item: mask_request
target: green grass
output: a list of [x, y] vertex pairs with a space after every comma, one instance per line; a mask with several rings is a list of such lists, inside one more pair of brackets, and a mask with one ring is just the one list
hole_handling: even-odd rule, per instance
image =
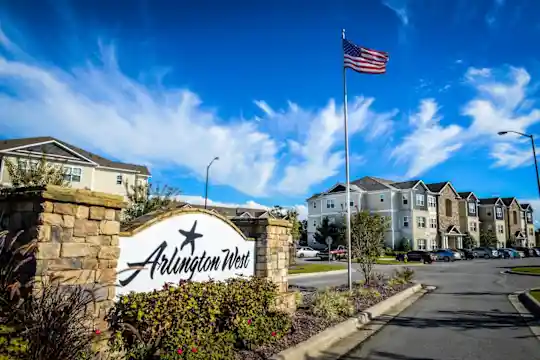
[[540, 275], [540, 267], [515, 267], [511, 269], [512, 271], [519, 272], [527, 273], [538, 274]]
[[540, 290], [534, 290], [529, 293], [533, 296], [531, 297], [533, 297], [538, 301], [540, 301]]
[[324, 272], [336, 270], [342, 270], [346, 268], [342, 265], [332, 264], [317, 263], [315, 264], [299, 264], [292, 266], [289, 270], [289, 274], [298, 274], [309, 273]]
[[404, 264], [404, 263], [394, 259], [379, 258], [376, 262], [376, 264], [388, 265], [391, 264]]

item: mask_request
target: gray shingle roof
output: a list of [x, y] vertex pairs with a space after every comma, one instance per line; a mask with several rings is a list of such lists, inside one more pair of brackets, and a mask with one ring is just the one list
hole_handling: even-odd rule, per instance
[[367, 191], [371, 191], [384, 190], [391, 189], [391, 186], [390, 186], [381, 181], [385, 179], [379, 179], [367, 176], [366, 176], [359, 179], [353, 181], [350, 183], [358, 186], [366, 190]]
[[430, 191], [435, 192], [437, 193], [441, 191], [448, 182], [449, 181], [444, 181], [446, 182], [440, 182], [436, 183], [426, 184], [426, 185]]
[[485, 205], [493, 205], [501, 198], [495, 197], [493, 198], [483, 198], [479, 199], [480, 204]]
[[511, 204], [515, 199], [514, 197], [508, 197], [504, 198], [501, 198], [501, 199], [506, 206], [510, 206]]
[[409, 180], [411, 181], [397, 182], [391, 183], [390, 185], [397, 188], [402, 189], [410, 189], [417, 185], [420, 181], [421, 180]]

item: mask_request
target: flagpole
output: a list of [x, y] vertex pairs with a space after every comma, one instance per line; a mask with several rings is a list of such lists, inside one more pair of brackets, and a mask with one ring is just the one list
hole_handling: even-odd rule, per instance
[[[348, 127], [347, 91], [346, 76], [346, 68], [342, 63], [343, 71], [343, 96], [344, 102], [343, 106], [344, 116], [344, 125], [345, 147], [345, 159], [346, 193], [346, 202], [347, 206], [346, 219], [346, 227], [348, 266], [348, 287], [352, 292], [352, 258], [351, 235], [351, 221], [350, 190], [349, 167], [349, 150]], [[345, 39], [345, 29], [342, 29], [342, 44]]]

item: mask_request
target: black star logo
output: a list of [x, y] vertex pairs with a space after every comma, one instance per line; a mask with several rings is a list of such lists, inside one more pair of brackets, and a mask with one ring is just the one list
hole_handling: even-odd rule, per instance
[[194, 233], [197, 225], [197, 220], [196, 220], [193, 225], [190, 231], [189, 232], [181, 229], [179, 229], [180, 234], [181, 234], [186, 238], [182, 244], [180, 248], [181, 252], [185, 245], [191, 245], [191, 255], [193, 255], [195, 248], [195, 242], [194, 244], [195, 239], [202, 237], [203, 235], [198, 233]]

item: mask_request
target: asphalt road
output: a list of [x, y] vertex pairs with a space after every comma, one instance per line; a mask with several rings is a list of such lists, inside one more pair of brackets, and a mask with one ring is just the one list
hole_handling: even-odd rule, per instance
[[[507, 360], [540, 360], [540, 342], [536, 339], [508, 299], [508, 295], [516, 291], [532, 287], [540, 287], [540, 277], [512, 275], [499, 273], [506, 267], [520, 265], [540, 265], [539, 257], [519, 260], [486, 260], [462, 261], [454, 263], [441, 263], [414, 267], [416, 274], [416, 280], [424, 284], [437, 286], [436, 290], [427, 294], [392, 320], [381, 330], [344, 357], [343, 360]], [[289, 283], [297, 285], [322, 287], [347, 283], [347, 274], [307, 278], [291, 279]], [[377, 270], [388, 273], [393, 271], [394, 266], [377, 266]], [[360, 274], [356, 272], [353, 278], [360, 279]], [[332, 359], [331, 353], [323, 359]]]

